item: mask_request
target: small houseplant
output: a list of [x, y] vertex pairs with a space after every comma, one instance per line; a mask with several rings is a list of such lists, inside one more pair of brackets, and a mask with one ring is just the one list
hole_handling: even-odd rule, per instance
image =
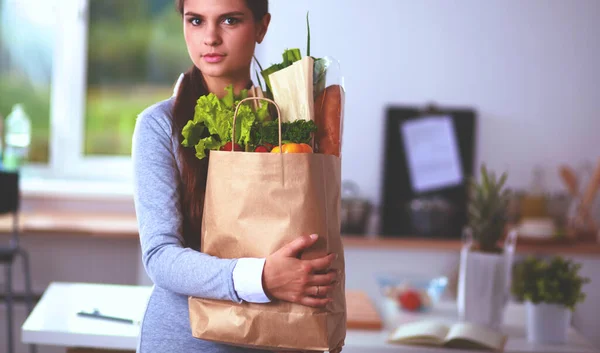
[[584, 301], [586, 296], [582, 289], [584, 284], [590, 282], [589, 278], [580, 275], [581, 264], [559, 256], [555, 256], [546, 260], [530, 256], [514, 266], [511, 292], [517, 300], [525, 302], [527, 314], [527, 336], [529, 341], [535, 343], [565, 343], [572, 314], [577, 304]]
[[498, 179], [494, 172], [487, 169], [483, 164], [480, 171], [481, 175], [481, 181], [471, 180], [470, 185], [470, 198], [468, 208], [468, 224], [473, 236], [475, 242], [473, 250], [484, 253], [495, 254], [499, 254], [504, 251], [500, 246], [499, 242], [503, 238], [507, 221], [509, 204], [511, 195], [511, 190], [505, 187], [507, 176], [506, 171]]
[[508, 177], [506, 172], [502, 173], [499, 177], [483, 164], [480, 169], [480, 182], [473, 178], [469, 183], [468, 220], [468, 226], [465, 231], [465, 243], [461, 252], [460, 260], [458, 294], [458, 307], [461, 320], [483, 325], [495, 329], [499, 328], [503, 320], [505, 306], [510, 294], [510, 282], [516, 232], [510, 232], [505, 245], [501, 244], [501, 240], [505, 235], [511, 191], [505, 185]]

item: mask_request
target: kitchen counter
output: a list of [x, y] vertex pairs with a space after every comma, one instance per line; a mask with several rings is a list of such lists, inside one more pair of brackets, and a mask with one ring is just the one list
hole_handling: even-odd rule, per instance
[[[135, 215], [129, 214], [91, 213], [37, 212], [22, 214], [19, 221], [19, 228], [24, 235], [35, 233], [50, 236], [54, 234], [69, 235], [81, 237], [93, 237], [116, 238], [137, 240], [138, 236], [137, 221]], [[459, 252], [461, 245], [460, 240], [448, 239], [438, 239], [407, 237], [391, 237], [343, 235], [344, 247], [358, 248], [418, 250]], [[588, 255], [596, 256], [600, 254], [600, 244], [588, 242], [562, 243], [542, 243], [518, 242], [516, 252], [521, 253]], [[0, 233], [8, 233], [11, 228], [12, 221], [10, 217], [4, 215], [0, 220]]]
[[[47, 289], [42, 298], [23, 325], [21, 332], [23, 342], [44, 345], [64, 346], [68, 352], [89, 352], [94, 349], [99, 349], [107, 353], [118, 351], [133, 352], [136, 348], [139, 329], [138, 321], [142, 318], [146, 302], [152, 287], [146, 286], [135, 286], [53, 282]], [[402, 314], [395, 310], [390, 302], [377, 303], [385, 323], [383, 330], [348, 330], [344, 352], [349, 353], [367, 352], [372, 353], [396, 352], [431, 353], [437, 352], [462, 353], [458, 350], [445, 350], [423, 347], [414, 347], [389, 344], [385, 342], [390, 331], [400, 323], [427, 318], [439, 318], [451, 322], [455, 321], [456, 306], [454, 302], [442, 302], [437, 308], [427, 315], [412, 315]], [[568, 344], [555, 346], [529, 344], [526, 340], [524, 328], [525, 316], [524, 306], [517, 304], [510, 304], [506, 309], [503, 331], [510, 336], [504, 352], [540, 352], [585, 353], [598, 352], [572, 327], [569, 332]], [[104, 314], [130, 318], [137, 323], [131, 324], [93, 319], [76, 316], [79, 310], [97, 308]]]

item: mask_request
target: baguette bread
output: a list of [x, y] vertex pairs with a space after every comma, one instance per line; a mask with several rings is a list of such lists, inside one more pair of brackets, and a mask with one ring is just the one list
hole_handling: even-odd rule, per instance
[[329, 154], [334, 155], [339, 157], [341, 153], [341, 145], [343, 104], [344, 94], [342, 86], [338, 85], [330, 85], [319, 94], [315, 100], [315, 122], [317, 126], [317, 130], [315, 138], [315, 146], [318, 153]]

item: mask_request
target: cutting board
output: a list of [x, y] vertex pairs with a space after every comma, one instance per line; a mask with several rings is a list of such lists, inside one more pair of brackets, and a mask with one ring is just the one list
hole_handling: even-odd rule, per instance
[[365, 292], [356, 290], [346, 290], [347, 322], [347, 329], [374, 330], [382, 330], [383, 324], [380, 314], [374, 304]]

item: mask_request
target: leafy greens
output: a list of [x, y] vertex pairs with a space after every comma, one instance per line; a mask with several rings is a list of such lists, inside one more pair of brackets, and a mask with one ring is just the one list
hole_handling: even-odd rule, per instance
[[239, 108], [238, 115], [236, 119], [236, 136], [232, 138], [233, 117], [236, 107], [240, 101], [248, 97], [248, 90], [242, 90], [238, 96], [234, 94], [232, 84], [226, 88], [226, 95], [220, 99], [212, 93], [200, 97], [196, 103], [194, 118], [188, 122], [182, 130], [183, 139], [182, 146], [187, 147], [195, 147], [197, 159], [205, 159], [207, 150], [218, 150], [228, 142], [233, 141], [241, 146], [248, 146], [250, 142], [250, 136], [252, 127], [255, 122], [264, 122], [268, 116], [268, 103], [261, 102], [259, 108], [255, 111], [247, 104], [242, 104]]

